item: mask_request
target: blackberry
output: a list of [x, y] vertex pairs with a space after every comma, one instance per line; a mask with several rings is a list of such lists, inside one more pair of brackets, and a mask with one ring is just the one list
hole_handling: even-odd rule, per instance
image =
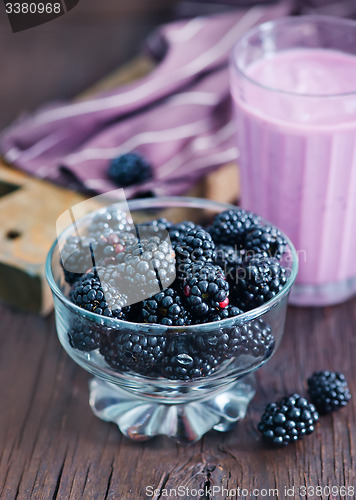
[[81, 277], [81, 276], [93, 266], [90, 245], [96, 242], [94, 239], [89, 237], [83, 237], [69, 236], [66, 241], [60, 253], [60, 262], [64, 272], [65, 280], [71, 285]]
[[175, 249], [178, 268], [177, 267], [178, 272], [184, 264], [194, 262], [213, 262], [215, 255], [215, 245], [210, 234], [206, 231], [202, 229], [192, 229], [185, 234], [181, 236], [176, 244]]
[[182, 326], [190, 324], [191, 321], [188, 313], [185, 309], [179, 294], [172, 288], [168, 288], [149, 299], [143, 301], [141, 312], [141, 317], [144, 323], [156, 323], [168, 326]]
[[170, 230], [169, 228], [169, 233], [172, 245], [174, 246], [177, 241], [183, 236], [191, 230], [196, 229], [194, 230], [201, 229], [203, 228], [201, 226], [196, 224], [191, 221], [183, 221], [181, 222], [171, 226]]
[[158, 336], [147, 334], [135, 334], [120, 330], [112, 330], [101, 341], [100, 351], [108, 365], [116, 371], [123, 372], [131, 370], [139, 374], [149, 376], [159, 376], [159, 368], [164, 355], [166, 344], [166, 340], [165, 336]]
[[277, 259], [260, 256], [245, 259], [242, 264], [231, 270], [227, 276], [230, 285], [231, 297], [244, 311], [248, 311], [265, 303], [274, 297], [285, 285], [287, 281], [286, 270]]
[[[275, 344], [275, 340], [270, 328], [262, 319], [258, 319], [245, 324], [239, 327], [235, 327], [236, 332], [235, 336], [238, 338], [239, 344], [238, 353], [251, 355], [256, 358], [261, 358], [266, 359], [272, 355]], [[234, 337], [233, 329], [229, 336]]]
[[70, 328], [68, 332], [69, 341], [71, 346], [72, 347], [81, 351], [89, 352], [98, 348], [100, 344], [101, 332], [100, 326], [96, 324], [87, 322], [75, 322]]
[[266, 441], [274, 445], [283, 446], [302, 438], [306, 435], [312, 433], [319, 416], [313, 404], [310, 404], [308, 401], [297, 394], [293, 394], [267, 406], [258, 425], [258, 429]]
[[108, 172], [109, 177], [120, 187], [126, 187], [145, 182], [151, 178], [152, 178], [152, 169], [150, 164], [141, 156], [136, 153], [128, 153], [121, 155], [111, 161]]
[[112, 229], [106, 229], [100, 236], [96, 237], [92, 236], [86, 237], [81, 237], [71, 236], [67, 238], [66, 242], [61, 251], [61, 264], [63, 268], [66, 281], [71, 285], [89, 269], [93, 266], [93, 262], [96, 265], [106, 265], [116, 262], [116, 255], [125, 250], [125, 247], [138, 241], [132, 232], [116, 231]]
[[133, 231], [133, 221], [130, 214], [116, 208], [109, 208], [104, 212], [95, 214], [92, 219], [90, 224], [87, 230], [89, 236], [93, 236], [97, 238], [105, 232], [109, 233], [113, 231], [118, 232], [128, 232]]
[[322, 371], [317, 371], [308, 379], [309, 393], [312, 401], [320, 413], [325, 414], [339, 409], [347, 405], [351, 397], [346, 379], [344, 375], [338, 372]]
[[240, 248], [244, 248], [247, 229], [257, 225], [260, 221], [260, 217], [259, 217], [253, 213], [240, 208], [227, 210], [215, 216], [213, 224], [209, 229], [209, 231], [213, 239], [216, 244], [221, 244], [236, 245]]
[[198, 322], [200, 323], [204, 323], [221, 321], [225, 319], [237, 316], [243, 312], [242, 310], [235, 306], [229, 305], [223, 309], [215, 310], [213, 312], [209, 313], [207, 317], [202, 318], [198, 318]]
[[178, 284], [182, 289], [188, 309], [192, 314], [201, 317], [206, 316], [210, 313], [224, 309], [229, 303], [229, 287], [224, 274], [220, 267], [210, 263], [197, 262], [187, 266], [184, 274]]
[[128, 297], [129, 303], [135, 303], [153, 296], [167, 287], [174, 281], [176, 273], [175, 264], [175, 254], [170, 244], [166, 241], [162, 241], [157, 236], [145, 241], [141, 241], [133, 245], [126, 247], [125, 252], [117, 255], [117, 270], [120, 276], [120, 282], [124, 292]]
[[96, 270], [91, 270], [84, 275], [74, 284], [70, 293], [70, 298], [73, 303], [86, 310], [101, 315], [118, 318], [124, 318], [125, 312], [125, 308], [127, 304], [126, 297], [118, 293], [117, 289], [110, 284], [105, 282], [101, 282], [99, 278]]
[[215, 258], [214, 263], [220, 266], [224, 271], [233, 265], [234, 266], [241, 264], [243, 257], [243, 253], [236, 246], [226, 245], [218, 244], [220, 245], [216, 245], [215, 252]]
[[254, 255], [259, 254], [268, 257], [273, 257], [279, 259], [281, 259], [286, 247], [286, 241], [279, 230], [272, 226], [256, 226], [247, 231], [245, 243], [245, 249], [248, 254]]
[[233, 357], [237, 357], [243, 354], [252, 356], [256, 358], [266, 359], [272, 355], [273, 350], [275, 343], [274, 337], [269, 326], [263, 320], [259, 319], [245, 324], [241, 326], [237, 326], [229, 328], [224, 328], [206, 336], [202, 335], [196, 338], [196, 342], [201, 352], [214, 353], [224, 359], [228, 359]]
[[169, 232], [169, 230], [172, 226], [172, 222], [164, 218], [160, 218], [155, 220], [144, 223], [140, 223], [136, 225], [139, 235], [140, 239], [145, 239], [148, 237], [159, 236], [163, 239], [167, 239]]
[[221, 360], [218, 356], [208, 353], [201, 353], [193, 344], [191, 337], [180, 334], [178, 337], [171, 339], [166, 349], [165, 355], [162, 361], [162, 375], [166, 378], [174, 380], [181, 380], [186, 381], [201, 377], [207, 376], [214, 372]]
[[125, 251], [126, 247], [133, 245], [137, 242], [136, 236], [131, 232], [107, 230], [92, 244], [93, 253], [93, 257], [95, 260], [96, 265], [106, 266], [117, 262], [116, 256]]

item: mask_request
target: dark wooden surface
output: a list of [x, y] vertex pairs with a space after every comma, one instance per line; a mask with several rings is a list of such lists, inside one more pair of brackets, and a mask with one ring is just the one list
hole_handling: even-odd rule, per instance
[[[169, 489], [180, 485], [197, 488], [207, 485], [220, 485], [226, 488], [247, 488], [251, 494], [248, 498], [264, 498], [251, 495], [254, 488], [278, 488], [278, 499], [287, 499], [284, 488], [306, 486], [356, 486], [355, 458], [356, 454], [356, 363], [356, 299], [345, 304], [325, 309], [306, 309], [290, 308], [284, 338], [276, 355], [258, 373], [258, 390], [246, 417], [235, 430], [227, 434], [212, 433], [195, 445], [179, 446], [164, 437], [141, 444], [133, 443], [121, 436], [116, 426], [99, 420], [91, 412], [88, 405], [88, 375], [67, 356], [57, 340], [53, 317], [42, 319], [35, 315], [19, 313], [1, 306], [0, 339], [1, 343], [0, 356], [0, 499], [106, 499], [132, 500], [146, 498], [146, 486]], [[263, 444], [256, 429], [256, 423], [266, 403], [294, 391], [305, 394], [305, 378], [315, 370], [324, 368], [342, 370], [348, 378], [354, 397], [347, 408], [321, 419], [316, 431], [302, 441], [283, 449], [270, 449]], [[335, 495], [335, 499], [344, 498], [353, 499], [354, 495]], [[216, 494], [213, 499], [232, 498], [224, 494]], [[292, 498], [317, 498], [312, 496], [305, 497], [295, 494]], [[189, 494], [180, 498], [195, 498]]]

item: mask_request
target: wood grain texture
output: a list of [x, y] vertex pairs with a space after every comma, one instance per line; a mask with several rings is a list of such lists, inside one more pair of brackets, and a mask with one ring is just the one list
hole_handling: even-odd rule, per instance
[[[246, 488], [252, 495], [246, 498], [263, 498], [252, 494], [254, 488], [278, 489], [280, 495], [267, 497], [285, 499], [284, 487], [340, 485], [356, 486], [356, 397], [340, 412], [322, 418], [315, 432], [302, 441], [283, 449], [271, 449], [261, 442], [256, 425], [266, 403], [294, 391], [304, 394], [306, 377], [317, 369], [341, 370], [346, 374], [352, 394], [356, 395], [356, 299], [344, 304], [324, 309], [289, 308], [285, 336], [275, 357], [258, 372], [258, 390], [246, 417], [235, 430], [227, 434], [211, 433], [194, 445], [179, 446], [163, 437], [142, 444], [133, 443], [121, 436], [116, 426], [99, 420], [91, 412], [88, 405], [88, 375], [69, 358], [60, 346], [55, 333], [53, 317], [45, 319], [29, 314], [17, 314], [3, 306], [0, 311], [0, 376], [1, 398], [0, 427], [0, 499], [107, 499], [134, 500], [144, 498], [164, 498], [164, 490], [181, 486], [192, 488], [219, 486], [226, 488]], [[146, 497], [146, 485], [161, 490], [155, 497]], [[205, 498], [231, 499], [226, 493]], [[344, 497], [329, 497], [354, 499], [350, 494]], [[195, 498], [189, 494], [179, 498]], [[307, 498], [296, 495], [291, 498]]]

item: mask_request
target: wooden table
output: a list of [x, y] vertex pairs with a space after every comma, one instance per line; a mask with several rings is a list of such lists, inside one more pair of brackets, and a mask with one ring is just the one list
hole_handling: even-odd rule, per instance
[[[0, 305], [0, 385], [1, 389], [0, 412], [0, 499], [103, 499], [134, 500], [144, 498], [165, 498], [165, 489], [181, 487], [194, 489], [206, 486], [233, 489], [241, 488], [240, 496], [228, 496], [227, 491], [201, 497], [206, 499], [245, 498], [316, 498], [355, 499], [353, 494], [331, 496], [287, 494], [285, 488], [308, 486], [356, 486], [356, 362], [356, 299], [341, 305], [324, 309], [290, 308], [284, 337], [277, 353], [258, 373], [258, 390], [246, 417], [235, 430], [227, 434], [211, 433], [195, 444], [182, 447], [163, 437], [144, 443], [133, 443], [122, 436], [116, 426], [99, 420], [92, 413], [88, 404], [88, 375], [73, 362], [62, 349], [56, 336], [53, 316], [46, 318], [14, 311]], [[292, 392], [305, 393], [305, 380], [315, 369], [342, 370], [347, 377], [354, 397], [346, 408], [332, 415], [322, 417], [316, 431], [302, 441], [282, 449], [271, 449], [261, 442], [256, 425], [266, 403]], [[148, 486], [161, 491], [154, 496], [146, 496]], [[271, 491], [252, 492], [256, 489], [278, 489], [278, 496]], [[197, 498], [194, 491], [178, 498]]]

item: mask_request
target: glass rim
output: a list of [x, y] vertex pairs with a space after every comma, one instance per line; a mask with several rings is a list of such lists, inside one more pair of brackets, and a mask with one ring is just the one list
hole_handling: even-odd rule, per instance
[[[281, 231], [282, 236], [285, 238], [292, 257], [292, 264], [286, 285], [271, 299], [264, 304], [258, 307], [234, 317], [228, 318], [215, 322], [210, 322], [193, 325], [179, 326], [169, 326], [152, 323], [140, 323], [99, 315], [95, 313], [84, 309], [71, 302], [63, 293], [58, 286], [53, 275], [52, 268], [52, 260], [54, 252], [58, 246], [59, 241], [65, 237], [73, 227], [70, 225], [61, 232], [53, 243], [47, 255], [45, 266], [45, 272], [47, 280], [53, 294], [69, 309], [83, 317], [97, 323], [107, 324], [111, 326], [116, 325], [125, 326], [128, 328], [139, 328], [144, 333], [157, 335], [156, 330], [162, 330], [162, 334], [166, 333], [181, 332], [179, 333], [196, 331], [200, 332], [211, 329], [212, 327], [221, 328], [231, 325], [236, 322], [237, 318], [239, 323], [245, 323], [256, 319], [272, 308], [284, 298], [289, 292], [296, 278], [298, 270], [298, 256], [295, 247], [288, 237]], [[196, 197], [159, 197], [155, 198], [144, 198], [136, 200], [130, 200], [113, 203], [110, 207], [115, 206], [128, 206], [134, 210], [153, 208], [157, 208], [163, 205], [167, 205], [166, 208], [173, 207], [186, 207], [187, 205], [197, 209], [215, 209], [220, 208], [224, 210], [238, 208], [233, 205]], [[103, 212], [109, 207], [104, 207], [93, 211], [78, 219], [78, 224], [82, 223], [97, 213]], [[276, 226], [262, 218], [263, 223]], [[152, 333], [152, 328], [156, 331]]]
[[[242, 76], [251, 83], [260, 88], [268, 91], [289, 96], [307, 98], [337, 98], [348, 97], [356, 95], [356, 90], [347, 92], [339, 93], [321, 94], [299, 93], [275, 88], [261, 83], [248, 75], [245, 70], [238, 65], [236, 53], [243, 48], [242, 46], [247, 43], [251, 37], [259, 33], [265, 33], [270, 32], [276, 27], [280, 25], [296, 24], [301, 24], [307, 21], [311, 21], [316, 24], [320, 23], [336, 25], [350, 26], [354, 28], [356, 33], [356, 21], [352, 19], [341, 18], [327, 15], [311, 14], [312, 15], [291, 16], [287, 16], [274, 20], [265, 22], [250, 29], [238, 40], [234, 46], [230, 55], [230, 65]], [[330, 48], [330, 50], [347, 54], [347, 52]]]

